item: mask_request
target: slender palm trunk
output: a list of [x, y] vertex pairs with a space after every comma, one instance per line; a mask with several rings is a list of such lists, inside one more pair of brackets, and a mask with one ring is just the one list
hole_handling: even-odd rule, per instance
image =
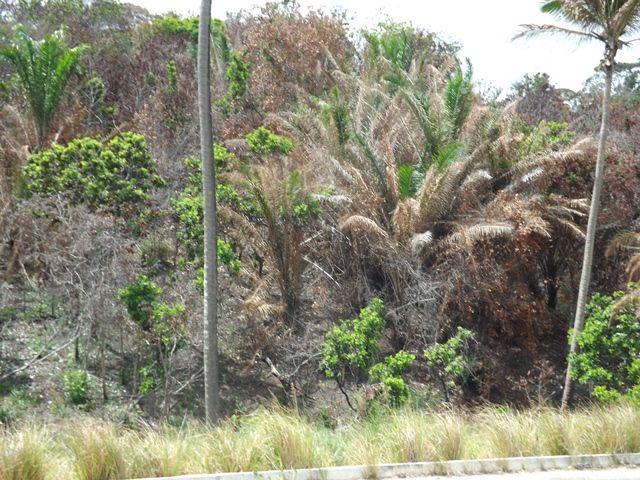
[[582, 331], [585, 317], [585, 308], [589, 292], [589, 288], [591, 280], [595, 240], [602, 187], [604, 168], [606, 157], [606, 148], [610, 110], [610, 101], [614, 69], [614, 53], [610, 53], [608, 49], [605, 58], [605, 64], [606, 78], [603, 98], [601, 127], [599, 140], [595, 176], [588, 223], [580, 284], [569, 355], [562, 400], [561, 408], [564, 412], [567, 407], [570, 399], [572, 383], [571, 373], [572, 367], [572, 357], [577, 352], [578, 335]]
[[202, 0], [200, 16], [198, 44], [198, 96], [199, 108], [204, 207], [204, 345], [205, 409], [207, 422], [214, 422], [219, 416], [220, 401], [218, 379], [217, 311], [217, 275], [216, 202], [215, 193], [216, 189], [215, 164], [213, 153], [213, 133], [211, 104], [210, 63], [211, 49], [210, 44], [211, 0]]

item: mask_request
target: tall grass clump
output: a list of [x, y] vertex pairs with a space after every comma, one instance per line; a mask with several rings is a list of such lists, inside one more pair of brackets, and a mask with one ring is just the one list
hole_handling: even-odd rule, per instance
[[67, 448], [70, 456], [70, 460], [76, 480], [116, 480], [125, 477], [127, 473], [126, 464], [124, 459], [122, 437], [124, 432], [118, 431], [115, 425], [90, 420], [84, 422], [76, 421], [69, 424], [62, 436], [62, 440]]
[[8, 431], [0, 432], [0, 480], [47, 480], [48, 476], [47, 455], [47, 445], [48, 439], [42, 431], [31, 427], [21, 431]]
[[230, 418], [211, 427], [197, 422], [187, 423], [179, 428], [166, 426], [137, 428], [124, 428], [111, 423], [84, 418], [55, 424], [45, 429], [28, 424], [0, 430], [0, 480], [103, 480], [170, 476], [207, 473], [274, 470], [346, 465], [366, 465], [373, 478], [378, 464], [521, 456], [639, 452], [640, 448], [640, 406], [621, 403], [607, 406], [595, 405], [565, 413], [549, 408], [526, 410], [490, 407], [464, 412], [453, 408], [438, 411], [408, 409], [396, 410], [381, 408], [363, 418], [324, 423], [300, 413], [277, 409], [260, 409], [249, 415]]

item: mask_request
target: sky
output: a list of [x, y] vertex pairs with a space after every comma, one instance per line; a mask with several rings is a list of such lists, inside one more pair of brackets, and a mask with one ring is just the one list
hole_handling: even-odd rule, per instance
[[[512, 37], [519, 32], [519, 25], [526, 23], [557, 23], [554, 18], [539, 12], [539, 0], [380, 0], [299, 0], [303, 7], [329, 11], [336, 8], [346, 11], [350, 24], [357, 29], [374, 26], [382, 20], [409, 22], [416, 26], [438, 34], [445, 40], [454, 41], [462, 45], [461, 55], [472, 60], [476, 81], [482, 86], [495, 86], [506, 92], [512, 84], [526, 74], [545, 72], [550, 74], [552, 83], [561, 88], [580, 89], [584, 83], [594, 72], [594, 67], [598, 65], [603, 49], [598, 41], [578, 44], [572, 40], [554, 36], [512, 41]], [[187, 15], [196, 15], [199, 9], [200, 0], [127, 0], [144, 7], [153, 13], [172, 11]], [[224, 18], [228, 12], [254, 8], [265, 3], [255, 0], [213, 0], [213, 17]], [[623, 50], [619, 55], [619, 61], [637, 61], [640, 57], [640, 41], [634, 47]]]

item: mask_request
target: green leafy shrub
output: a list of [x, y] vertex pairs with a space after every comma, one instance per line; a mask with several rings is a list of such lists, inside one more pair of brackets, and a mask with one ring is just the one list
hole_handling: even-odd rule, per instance
[[384, 303], [379, 298], [374, 298], [369, 305], [361, 310], [357, 318], [344, 320], [330, 330], [325, 336], [323, 348], [323, 356], [321, 367], [326, 376], [335, 380], [340, 384], [344, 383], [344, 379], [348, 373], [355, 374], [367, 372], [379, 351], [378, 343], [386, 323], [384, 317]]
[[10, 394], [0, 399], [0, 425], [5, 424], [5, 425], [13, 422], [19, 420], [22, 415], [28, 413], [34, 406], [37, 402], [36, 398], [32, 397], [25, 389], [15, 387], [11, 389]]
[[[204, 199], [202, 193], [202, 182], [201, 163], [199, 157], [193, 156], [185, 159], [184, 163], [188, 173], [188, 185], [179, 196], [173, 198], [170, 202], [176, 219], [178, 223], [177, 238], [181, 245], [186, 247], [188, 260], [201, 262], [204, 250], [204, 229], [203, 225], [204, 205]], [[250, 217], [256, 217], [260, 214], [259, 206], [247, 195], [240, 195], [235, 188], [222, 182], [217, 185], [216, 196], [218, 202]], [[226, 265], [231, 273], [238, 273], [240, 266], [240, 261], [236, 258], [235, 253], [231, 256], [232, 248], [229, 244], [219, 239], [218, 244], [218, 254], [222, 264]], [[220, 144], [214, 144], [214, 154], [218, 171], [228, 168], [236, 157]]]
[[634, 309], [618, 302], [625, 296], [625, 292], [617, 291], [612, 296], [595, 294], [587, 307], [587, 316], [583, 330], [578, 337], [578, 352], [570, 359], [572, 363], [572, 377], [579, 382], [591, 386], [594, 398], [605, 403], [617, 400], [624, 397], [640, 404], [640, 319], [635, 313]]
[[443, 344], [437, 343], [424, 351], [424, 356], [432, 374], [441, 384], [446, 402], [450, 397], [450, 392], [465, 375], [470, 370], [471, 360], [468, 355], [469, 343], [474, 337], [473, 333], [469, 330], [458, 327], [456, 334]]
[[522, 156], [530, 155], [542, 152], [548, 150], [557, 150], [570, 144], [575, 139], [575, 133], [570, 130], [568, 124], [564, 122], [542, 121], [537, 125], [531, 126], [522, 123], [520, 126], [520, 131], [525, 134], [524, 139], [519, 143], [518, 148]]
[[87, 406], [90, 401], [90, 393], [91, 387], [89, 375], [87, 371], [79, 369], [66, 371], [63, 375], [63, 388], [65, 397], [70, 404], [77, 406]]
[[188, 259], [192, 261], [202, 258], [204, 250], [204, 228], [203, 224], [204, 208], [204, 198], [200, 191], [192, 188], [187, 188], [177, 197], [171, 200], [171, 205], [173, 209], [174, 215], [178, 222], [178, 226], [176, 235], [179, 242], [186, 247], [187, 255]]
[[153, 22], [153, 27], [157, 33], [168, 36], [177, 36], [187, 39], [195, 44], [198, 39], [199, 21], [199, 17], [193, 17], [183, 18], [174, 14], [167, 14], [167, 15], [156, 17]]
[[327, 377], [335, 380], [351, 406], [348, 396], [343, 387], [348, 374], [359, 381], [367, 380], [366, 376], [380, 386], [373, 398], [368, 399], [367, 409], [373, 400], [382, 400], [391, 406], [398, 407], [405, 404], [412, 395], [403, 377], [415, 361], [415, 355], [402, 351], [387, 357], [381, 362], [374, 364], [379, 352], [379, 341], [386, 323], [384, 316], [384, 305], [381, 299], [374, 298], [369, 305], [361, 310], [357, 318], [342, 321], [325, 335], [321, 368]]
[[171, 60], [166, 64], [167, 82], [167, 94], [173, 94], [177, 91], [179, 78], [177, 69], [177, 65], [175, 60]]
[[150, 280], [144, 275], [140, 275], [137, 280], [119, 291], [118, 297], [124, 304], [131, 319], [136, 323], [144, 330], [148, 331], [152, 328], [154, 316], [158, 307], [158, 300], [163, 290], [154, 282]]
[[230, 100], [234, 100], [243, 97], [247, 91], [250, 74], [250, 64], [241, 57], [238, 53], [231, 51], [229, 54], [229, 58], [227, 63], [226, 76], [228, 84], [228, 96]]
[[406, 352], [402, 350], [394, 355], [386, 357], [383, 362], [375, 364], [369, 371], [370, 377], [380, 383], [383, 389], [383, 397], [385, 397], [389, 404], [396, 407], [404, 405], [411, 398], [411, 392], [402, 376], [409, 370], [415, 360], [415, 355]]
[[231, 245], [219, 237], [217, 240], [217, 254], [219, 263], [224, 265], [228, 268], [229, 272], [236, 274], [240, 272], [241, 265], [241, 261], [237, 257]]
[[138, 373], [140, 382], [138, 388], [141, 394], [147, 394], [161, 384], [172, 364], [170, 359], [180, 347], [184, 346], [185, 331], [184, 327], [186, 311], [185, 305], [179, 304], [170, 305], [159, 300], [163, 292], [159, 286], [145, 276], [141, 274], [137, 280], [119, 291], [118, 297], [124, 304], [131, 320], [139, 325], [144, 332], [145, 342], [154, 354], [149, 357]]
[[252, 152], [258, 155], [277, 154], [287, 155], [293, 150], [294, 144], [292, 140], [287, 137], [275, 134], [265, 127], [263, 125], [245, 136], [249, 147]]
[[126, 205], [136, 205], [147, 200], [149, 191], [155, 187], [163, 185], [162, 179], [157, 175], [156, 164], [150, 155], [144, 137], [133, 132], [126, 132], [114, 138], [104, 145], [97, 140], [90, 138], [77, 139], [65, 146], [56, 145], [51, 149], [30, 156], [24, 171], [28, 192], [46, 197], [61, 194], [74, 204], [86, 203], [94, 208], [105, 206], [117, 212], [124, 212]]

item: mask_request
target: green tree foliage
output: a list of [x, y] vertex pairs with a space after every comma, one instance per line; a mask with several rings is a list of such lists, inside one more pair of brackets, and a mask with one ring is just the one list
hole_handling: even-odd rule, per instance
[[140, 275], [136, 282], [130, 284], [118, 292], [118, 298], [122, 301], [126, 308], [130, 318], [144, 330], [148, 331], [152, 328], [154, 317], [159, 305], [159, 298], [162, 293], [162, 289], [156, 284], [144, 275]]
[[351, 406], [351, 404], [344, 388], [347, 377], [352, 377], [359, 381], [369, 380], [381, 386], [375, 397], [383, 400], [390, 405], [397, 407], [405, 404], [412, 394], [403, 377], [415, 361], [415, 355], [402, 351], [387, 357], [381, 362], [374, 364], [379, 353], [379, 342], [386, 323], [384, 316], [384, 302], [375, 297], [368, 306], [362, 309], [357, 318], [343, 320], [326, 333], [323, 346], [323, 356], [321, 368], [327, 377], [335, 380]]
[[27, 192], [43, 196], [62, 195], [75, 204], [85, 203], [94, 208], [107, 207], [116, 212], [123, 213], [130, 207], [134, 207], [147, 200], [150, 190], [165, 184], [157, 173], [156, 164], [150, 155], [144, 137], [133, 132], [125, 132], [104, 144], [92, 138], [83, 138], [75, 140], [65, 146], [55, 144], [53, 148], [30, 156], [24, 170]]
[[294, 144], [292, 140], [287, 137], [275, 134], [265, 127], [263, 125], [245, 136], [249, 147], [252, 152], [258, 155], [277, 154], [288, 155], [294, 149]]
[[175, 36], [182, 37], [191, 41], [195, 45], [197, 42], [199, 21], [198, 17], [192, 17], [184, 18], [172, 13], [165, 15], [156, 17], [153, 22], [153, 27], [157, 33], [168, 36]]
[[177, 67], [175, 60], [171, 60], [166, 64], [167, 82], [167, 93], [171, 95], [177, 91], [179, 79]]
[[[231, 103], [245, 96], [249, 84], [250, 72], [250, 63], [244, 59], [242, 55], [233, 49], [232, 44], [225, 31], [224, 23], [218, 19], [213, 19], [211, 23], [211, 34], [216, 57], [219, 61], [227, 84], [227, 91], [222, 98], [218, 99], [215, 104], [228, 114]], [[153, 25], [154, 29], [158, 34], [183, 38], [189, 41], [191, 47], [195, 48], [198, 39], [199, 17], [182, 18], [174, 14], [169, 14], [155, 19]]]
[[374, 298], [369, 305], [361, 310], [359, 315], [354, 319], [343, 320], [326, 334], [323, 347], [323, 358], [321, 367], [327, 377], [335, 380], [342, 386], [347, 375], [361, 375], [369, 370], [379, 352], [379, 341], [386, 323], [384, 316], [384, 303], [379, 298]]
[[424, 356], [432, 374], [441, 384], [446, 401], [449, 401], [451, 391], [456, 385], [469, 372], [471, 361], [468, 355], [469, 343], [474, 337], [473, 333], [469, 330], [458, 327], [456, 334], [444, 343], [437, 343], [424, 350]]
[[181, 304], [168, 304], [161, 301], [163, 290], [154, 282], [144, 275], [140, 275], [136, 281], [121, 289], [118, 293], [118, 298], [124, 305], [131, 320], [140, 326], [147, 342], [152, 348], [155, 354], [148, 358], [146, 364], [139, 373], [141, 380], [139, 387], [141, 394], [150, 393], [171, 370], [171, 358], [184, 343], [185, 332], [184, 325], [186, 310], [185, 306]]
[[[187, 257], [189, 261], [201, 262], [204, 249], [204, 228], [203, 224], [204, 206], [204, 200], [202, 194], [202, 174], [200, 158], [193, 156], [187, 158], [184, 162], [188, 175], [188, 182], [186, 188], [176, 197], [170, 200], [174, 215], [178, 223], [177, 237], [179, 242], [186, 248]], [[232, 186], [221, 182], [217, 185], [216, 196], [219, 203], [233, 208], [242, 213], [257, 215], [257, 206], [245, 196], [241, 196]], [[234, 252], [230, 244], [218, 237], [217, 253], [220, 264], [226, 265], [230, 273], [238, 273], [242, 264]], [[221, 171], [231, 165], [235, 158], [226, 148], [218, 144], [214, 144], [214, 155], [216, 162], [217, 170]]]
[[60, 30], [52, 34], [45, 36], [43, 40], [38, 41], [28, 35], [24, 28], [17, 26], [10, 44], [0, 50], [0, 58], [6, 59], [12, 66], [18, 77], [30, 107], [37, 133], [38, 148], [42, 148], [49, 132], [50, 124], [63, 97], [72, 74], [76, 71], [82, 55], [88, 49], [83, 44], [70, 49], [65, 42], [64, 31]]
[[371, 368], [369, 372], [370, 377], [380, 383], [383, 389], [382, 395], [390, 405], [397, 407], [404, 405], [411, 397], [411, 392], [403, 377], [411, 367], [415, 359], [415, 355], [406, 352], [402, 350], [394, 355], [386, 357], [383, 362], [378, 363]]
[[555, 150], [568, 145], [575, 139], [575, 133], [569, 130], [567, 122], [542, 121], [537, 125], [533, 126], [529, 126], [523, 123], [520, 126], [520, 131], [526, 135], [518, 147], [523, 158], [529, 155], [540, 153], [550, 150]]
[[230, 100], [235, 100], [244, 96], [247, 91], [250, 74], [250, 63], [245, 61], [237, 52], [233, 51], [229, 53], [229, 58], [227, 62], [226, 77], [228, 84], [228, 96]]
[[592, 388], [592, 395], [598, 400], [604, 402], [615, 400], [625, 397], [640, 404], [640, 319], [637, 315], [637, 310], [627, 303], [620, 308], [622, 299], [627, 295], [619, 290], [612, 295], [595, 294], [587, 307], [587, 316], [584, 328], [578, 336], [578, 350], [571, 358], [573, 367], [572, 372], [573, 379]]

